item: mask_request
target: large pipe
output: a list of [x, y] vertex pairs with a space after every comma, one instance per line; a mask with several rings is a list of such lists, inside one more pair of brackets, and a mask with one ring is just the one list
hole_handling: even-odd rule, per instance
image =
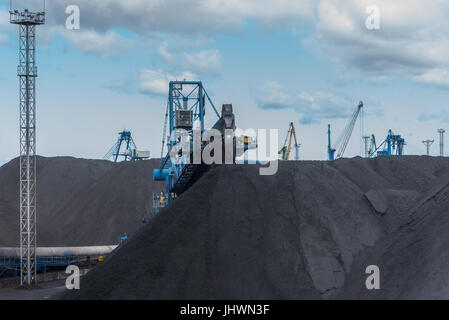
[[[96, 246], [74, 247], [40, 247], [36, 248], [36, 256], [40, 257], [57, 256], [97, 256], [110, 254], [113, 250], [117, 248], [117, 245], [111, 245], [109, 246]], [[20, 248], [10, 247], [0, 247], [0, 257], [20, 258]]]

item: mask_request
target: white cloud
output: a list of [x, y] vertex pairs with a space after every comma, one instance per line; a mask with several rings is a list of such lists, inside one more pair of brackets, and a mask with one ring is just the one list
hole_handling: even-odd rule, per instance
[[186, 66], [191, 70], [199, 74], [219, 74], [221, 66], [221, 56], [220, 52], [216, 49], [209, 50], [204, 50], [197, 53], [186, 54]]
[[62, 30], [61, 34], [73, 43], [75, 48], [79, 51], [84, 53], [93, 54], [105, 57], [118, 55], [131, 49], [133, 45], [133, 40], [123, 38], [113, 31], [108, 31], [102, 34], [93, 30], [82, 29], [84, 30]]
[[158, 53], [164, 62], [174, 68], [185, 68], [197, 74], [218, 75], [221, 70], [221, 55], [218, 49], [211, 49], [189, 52], [183, 52], [181, 51], [190, 49], [185, 49], [171, 47], [165, 42], [157, 48]]
[[438, 87], [445, 89], [449, 89], [449, 70], [447, 69], [431, 69], [433, 70], [426, 71], [419, 75], [413, 78], [416, 80], [425, 84]]
[[7, 31], [10, 30], [9, 15], [7, 11], [0, 11], [0, 45], [5, 45], [10, 43], [10, 41]]
[[258, 104], [260, 108], [265, 109], [285, 109], [292, 108], [293, 104], [292, 97], [291, 95], [285, 92], [280, 84], [274, 81], [269, 81], [262, 87], [263, 91], [263, 95], [260, 95], [263, 97]]
[[[405, 1], [393, 0], [320, 0], [317, 10], [318, 17], [316, 23], [316, 42], [311, 41], [337, 62], [344, 68], [349, 68], [363, 76], [376, 77], [402, 75], [410, 76], [418, 81], [445, 87], [443, 76], [447, 73], [449, 66], [449, 57], [447, 53], [449, 49], [449, 1], [433, 0], [428, 1], [414, 0]], [[366, 8], [374, 4], [380, 8], [380, 30], [368, 30], [365, 26], [365, 21], [367, 17]]]
[[[131, 45], [113, 31], [117, 28], [128, 30], [145, 39], [159, 38], [158, 44], [153, 44], [163, 61], [173, 68], [182, 67], [198, 74], [218, 74], [220, 69], [220, 51], [198, 40], [210, 39], [218, 33], [243, 32], [247, 21], [255, 21], [266, 29], [290, 26], [302, 31], [306, 29], [310, 37], [307, 43], [319, 49], [338, 64], [346, 72], [369, 79], [379, 79], [399, 75], [404, 75], [422, 83], [447, 88], [445, 77], [449, 66], [449, 0], [303, 0], [299, 1], [283, 0], [163, 0], [105, 0], [99, 1], [77, 0], [81, 13], [81, 33], [64, 34], [80, 51], [102, 55], [121, 52]], [[54, 0], [47, 3], [47, 27], [63, 28], [66, 19], [65, 8], [74, 1], [68, 0]], [[377, 5], [380, 9], [381, 30], [369, 30], [365, 28], [366, 8], [370, 5]], [[9, 17], [0, 13], [0, 43], [7, 41], [1, 22]], [[170, 45], [165, 41], [171, 37], [176, 40]], [[18, 0], [14, 3], [29, 3], [24, 0]], [[189, 40], [181, 43], [185, 37]]]
[[337, 96], [331, 93], [323, 92], [308, 93], [306, 92], [287, 92], [282, 86], [276, 82], [271, 81], [266, 83], [263, 87], [262, 99], [257, 102], [261, 109], [292, 109], [301, 114], [300, 122], [304, 124], [309, 124], [316, 123], [324, 119], [330, 119], [347, 118], [355, 108], [347, 99]]
[[173, 64], [177, 63], [173, 52], [172, 53], [165, 42], [163, 45], [159, 46], [157, 50], [160, 56], [164, 62], [169, 64], [171, 65], [175, 65]]
[[[238, 0], [193, 0], [189, 1], [181, 0], [105, 0], [99, 1], [79, 0], [75, 3], [80, 7], [81, 15], [81, 26], [91, 27], [106, 30], [117, 26], [132, 30], [139, 34], [146, 34], [154, 32], [161, 32], [190, 34], [194, 33], [207, 34], [240, 30], [247, 19], [255, 19], [269, 27], [276, 25], [289, 23], [301, 26], [313, 16], [314, 0], [291, 1], [287, 0], [248, 0], [244, 1]], [[55, 0], [47, 3], [48, 16], [52, 23], [61, 24], [66, 20], [65, 10], [66, 6], [72, 4], [73, 0]], [[21, 3], [26, 0], [16, 0]]]
[[168, 87], [169, 81], [180, 80], [196, 80], [196, 75], [192, 73], [187, 71], [180, 75], [175, 76], [168, 74], [161, 70], [154, 70], [146, 69], [140, 71], [140, 91], [143, 93], [161, 96], [167, 96], [168, 92]]

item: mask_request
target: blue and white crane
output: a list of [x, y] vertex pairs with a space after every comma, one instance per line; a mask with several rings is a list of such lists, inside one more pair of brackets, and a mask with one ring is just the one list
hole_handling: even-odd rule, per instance
[[403, 155], [404, 150], [404, 146], [406, 145], [405, 139], [401, 135], [395, 134], [390, 129], [385, 140], [378, 146], [376, 144], [376, 139], [373, 133], [371, 137], [371, 141], [369, 151], [369, 157], [382, 156], [396, 155], [400, 156]]
[[138, 150], [138, 149], [132, 137], [131, 132], [126, 129], [119, 133], [117, 141], [106, 154], [103, 158], [104, 160], [108, 160], [112, 158], [113, 162], [118, 162], [119, 158], [121, 158], [125, 161], [133, 161], [149, 159], [150, 157], [150, 152], [146, 151]]
[[[200, 159], [199, 163], [193, 161], [195, 149], [194, 140], [199, 138], [193, 136], [199, 133], [201, 144], [200, 153], [209, 143], [202, 140], [205, 132], [205, 126], [206, 104], [210, 107], [218, 119], [212, 128], [218, 130], [224, 139], [225, 130], [236, 130], [232, 104], [223, 104], [221, 116], [214, 105], [201, 81], [170, 81], [162, 144], [160, 168], [154, 170], [153, 177], [155, 181], [166, 181], [166, 191], [153, 196], [153, 206], [156, 212], [162, 207], [167, 205], [169, 201], [182, 193], [196, 181], [208, 170], [209, 166]], [[232, 133], [233, 149], [234, 149], [232, 163], [235, 162], [236, 139]], [[165, 144], [167, 126], [169, 126], [168, 142]], [[181, 129], [185, 134], [181, 137], [177, 136]], [[167, 152], [164, 156], [164, 148], [167, 147]], [[187, 154], [184, 149], [189, 146]]]
[[345, 129], [340, 136], [336, 144], [333, 149], [331, 142], [331, 127], [329, 123], [328, 128], [328, 160], [332, 161], [335, 160], [335, 153], [337, 150], [337, 158], [342, 158], [346, 149], [352, 134], [354, 128], [358, 118], [361, 113], [363, 107], [363, 103], [364, 102], [360, 101], [356, 110], [353, 114], [350, 121], [347, 125]]

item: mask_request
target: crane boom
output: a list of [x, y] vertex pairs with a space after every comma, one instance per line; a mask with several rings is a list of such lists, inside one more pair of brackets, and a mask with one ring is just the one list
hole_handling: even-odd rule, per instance
[[[299, 160], [299, 149], [300, 145], [297, 140], [295, 127], [294, 127], [293, 123], [291, 123], [292, 133], [292, 135], [294, 139], [295, 145], [294, 143], [295, 151], [295, 160]], [[291, 145], [289, 145], [289, 146], [291, 150]]]
[[337, 155], [337, 159], [343, 157], [345, 151], [348, 144], [353, 131], [355, 125], [360, 113], [362, 108], [363, 108], [363, 102], [361, 101], [358, 106], [351, 119], [351, 120], [345, 130], [343, 135], [343, 139], [341, 144], [338, 149]]
[[[283, 147], [279, 152], [282, 156], [282, 160], [289, 160], [292, 146], [292, 140], [294, 139], [295, 145], [294, 143], [295, 151], [295, 160], [299, 160], [299, 149], [300, 145], [297, 140], [295, 128], [293, 122], [291, 122], [284, 143]], [[287, 143], [288, 140], [288, 145]]]
[[371, 135], [370, 145], [368, 153], [368, 155], [370, 158], [374, 156], [375, 153], [378, 148], [377, 149], [376, 139], [374, 134]]
[[376, 140], [374, 134], [371, 137], [371, 143], [369, 153], [369, 157], [381, 156], [396, 155], [400, 156], [403, 155], [404, 146], [406, 145], [405, 139], [401, 135], [395, 134], [390, 129], [386, 138], [379, 146], [376, 146]]

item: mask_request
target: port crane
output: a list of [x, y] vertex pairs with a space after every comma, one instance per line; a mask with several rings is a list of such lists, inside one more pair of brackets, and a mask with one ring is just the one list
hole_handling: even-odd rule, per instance
[[[295, 156], [295, 160], [299, 160], [299, 152], [300, 144], [298, 144], [296, 134], [295, 127], [293, 123], [291, 121], [284, 144], [282, 148], [279, 152], [279, 155], [281, 155], [281, 160], [289, 161], [287, 160], [289, 160], [292, 147], [292, 140], [294, 139]], [[288, 145], [287, 143], [288, 140]]]
[[371, 135], [370, 145], [369, 152], [369, 157], [382, 156], [396, 155], [400, 156], [403, 155], [404, 147], [406, 144], [405, 139], [401, 135], [395, 134], [390, 129], [385, 140], [378, 146], [376, 144], [376, 139], [374, 134]]
[[335, 160], [335, 153], [337, 150], [337, 158], [342, 158], [346, 149], [358, 118], [361, 113], [363, 107], [363, 103], [364, 102], [360, 101], [355, 112], [353, 114], [350, 121], [347, 125], [345, 129], [340, 137], [337, 141], [335, 148], [332, 147], [331, 140], [331, 127], [329, 123], [328, 127], [328, 159], [331, 161]]
[[138, 150], [136, 145], [132, 137], [131, 132], [126, 129], [119, 133], [117, 141], [110, 149], [103, 158], [104, 160], [108, 160], [112, 158], [113, 162], [118, 162], [119, 157], [123, 157], [123, 161], [134, 161], [148, 159], [150, 158], [150, 152], [146, 151]]
[[[218, 112], [203, 85], [201, 81], [183, 81], [170, 81], [162, 142], [161, 159], [160, 167], [154, 170], [152, 178], [156, 181], [165, 181], [166, 187], [164, 192], [153, 195], [153, 209], [157, 212], [175, 198], [186, 190], [202, 176], [208, 170], [209, 165], [204, 163], [202, 159], [199, 164], [192, 161], [194, 157], [194, 137], [199, 131], [201, 141], [206, 130], [205, 125], [206, 106], [208, 106], [218, 119], [212, 128], [219, 131], [225, 140], [226, 129], [235, 132], [236, 127], [232, 104], [223, 104], [221, 116]], [[237, 139], [233, 136], [233, 153], [231, 162], [235, 163]], [[177, 137], [178, 130], [182, 130], [188, 135], [182, 139]], [[201, 142], [201, 154], [209, 142]], [[184, 154], [183, 149], [190, 145], [188, 154]], [[182, 149], [173, 154], [172, 150], [177, 150]], [[165, 146], [168, 152], [164, 155]], [[166, 136], [167, 126], [169, 131]], [[166, 137], [169, 138], [166, 144]]]

